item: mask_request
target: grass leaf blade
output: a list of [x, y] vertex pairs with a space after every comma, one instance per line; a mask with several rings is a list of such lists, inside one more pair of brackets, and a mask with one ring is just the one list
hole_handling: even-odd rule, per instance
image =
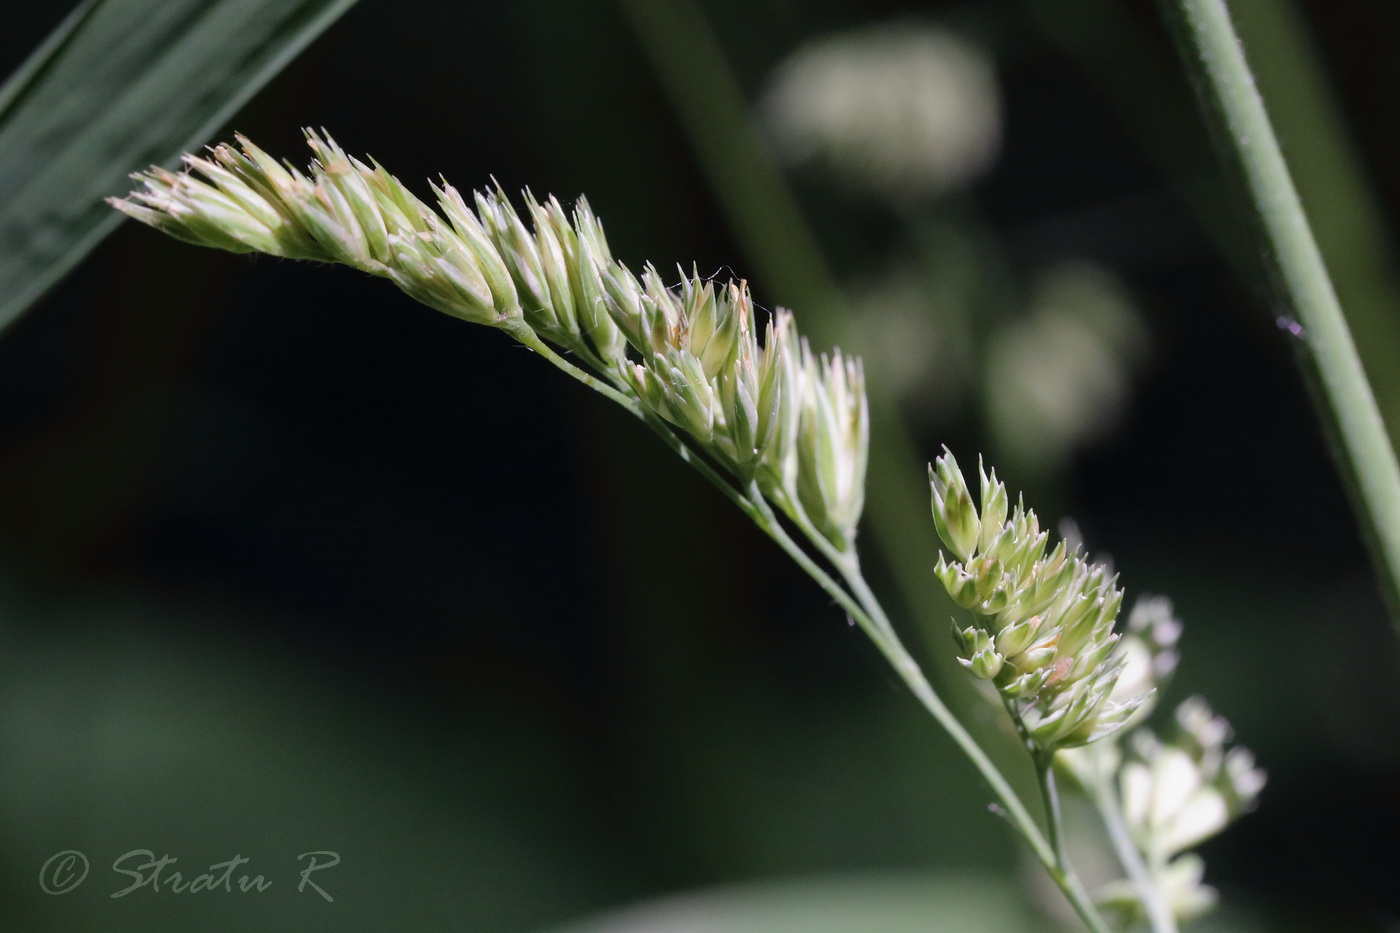
[[78, 7], [0, 89], [0, 329], [4, 328], [87, 254], [121, 219], [102, 199], [128, 191], [127, 173], [154, 163], [170, 165], [182, 151], [196, 148], [312, 40], [354, 4], [355, 0], [90, 0]]

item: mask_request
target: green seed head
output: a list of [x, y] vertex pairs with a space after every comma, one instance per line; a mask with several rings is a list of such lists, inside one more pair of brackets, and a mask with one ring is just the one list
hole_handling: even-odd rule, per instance
[[[523, 195], [524, 211], [518, 211], [499, 187], [466, 198], [444, 180], [433, 186], [435, 206], [428, 206], [377, 163], [351, 158], [327, 133], [306, 132], [314, 158], [305, 172], [277, 162], [246, 139], [188, 158], [180, 174], [155, 167], [136, 177], [142, 187], [112, 205], [136, 219], [186, 241], [229, 250], [345, 264], [389, 280], [424, 304], [466, 320], [501, 327], [537, 350], [560, 347], [641, 413], [667, 421], [699, 453], [746, 488], [752, 480], [764, 496], [805, 529], [846, 553], [852, 548], [864, 501], [869, 423], [863, 368], [855, 357], [813, 353], [784, 310], [760, 328], [745, 283], [716, 284], [693, 272], [672, 287], [648, 264], [639, 277], [612, 256], [600, 223], [581, 199], [570, 215], [556, 199]], [[961, 507], [973, 518], [972, 534], [961, 533], [969, 557], [976, 540], [975, 513], [963, 487]]]
[[941, 558], [934, 571], [955, 602], [981, 616], [990, 616], [991, 648], [999, 660], [994, 664], [989, 653], [978, 661], [979, 646], [969, 646], [963, 654], [964, 667], [977, 663], [979, 675], [997, 666], [991, 678], [1006, 699], [1013, 700], [1030, 737], [1049, 752], [1091, 742], [1119, 730], [1154, 691], [1153, 684], [1132, 693], [1114, 690], [1126, 665], [1114, 627], [1124, 596], [1109, 571], [1088, 561], [1077, 547], [1062, 541], [1047, 554], [1048, 535], [1041, 531], [1037, 516], [1018, 501], [1012, 508], [1006, 488], [986, 466], [979, 464], [981, 512], [979, 516], [952, 454], [945, 451], [929, 470], [935, 527], [955, 559]]

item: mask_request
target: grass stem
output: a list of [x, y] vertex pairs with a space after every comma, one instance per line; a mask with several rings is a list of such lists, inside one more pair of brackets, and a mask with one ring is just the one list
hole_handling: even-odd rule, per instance
[[955, 742], [994, 791], [1000, 811], [1026, 841], [1091, 931], [1109, 933], [1073, 872], [1040, 831], [1038, 825], [1003, 774], [939, 696], [898, 637], [886, 613], [864, 579], [853, 551], [839, 552], [798, 512], [798, 523], [803, 532], [842, 575], [850, 589], [841, 586], [788, 533], [754, 482], [742, 491], [685, 443], [672, 428], [642, 408], [635, 400], [565, 359], [524, 324], [507, 332], [567, 374], [611, 399], [644, 421], [678, 456], [694, 467], [789, 555], [865, 632], [923, 706]]
[[1305, 336], [1298, 343], [1314, 387], [1319, 413], [1332, 438], [1333, 450], [1361, 518], [1393, 619], [1400, 627], [1400, 469], [1352, 337], [1224, 0], [1161, 0], [1165, 14], [1176, 31], [1185, 64], [1196, 84], [1220, 145], [1243, 172], [1252, 206], [1268, 242], [1266, 260]]
[[1155, 884], [1127, 828], [1118, 796], [1111, 783], [1112, 778], [1101, 773], [1095, 775], [1094, 782], [1087, 789], [1107, 831], [1112, 845], [1129, 879], [1137, 891], [1147, 915], [1147, 920], [1152, 933], [1179, 933], [1176, 921], [1169, 905], [1163, 902], [1161, 893]]

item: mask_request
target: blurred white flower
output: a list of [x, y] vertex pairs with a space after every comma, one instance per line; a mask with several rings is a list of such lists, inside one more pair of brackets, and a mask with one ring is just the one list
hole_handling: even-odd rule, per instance
[[792, 163], [816, 163], [833, 172], [840, 181], [897, 205], [966, 185], [990, 163], [998, 150], [1001, 132], [999, 95], [992, 63], [979, 47], [939, 29], [907, 22], [883, 25], [818, 40], [798, 49], [776, 69], [759, 110], [781, 157]]
[[991, 340], [984, 370], [986, 406], [996, 438], [1018, 464], [1052, 466], [1064, 460], [1074, 449], [1116, 425], [1126, 402], [1132, 370], [1145, 349], [1145, 329], [1123, 286], [1108, 270], [1088, 263], [1064, 263], [1045, 272], [1033, 290], [1029, 315], [1003, 327]]
[[844, 342], [860, 354], [870, 371], [877, 371], [884, 389], [899, 398], [912, 415], [931, 422], [950, 416], [959, 407], [975, 374], [973, 339], [962, 298], [944, 283], [930, 281], [909, 264], [893, 267], [886, 275], [854, 291], [852, 324]]

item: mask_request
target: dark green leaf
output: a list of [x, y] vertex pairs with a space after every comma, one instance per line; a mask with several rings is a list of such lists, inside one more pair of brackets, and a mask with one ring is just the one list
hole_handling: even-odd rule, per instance
[[557, 931], [563, 933], [827, 933], [867, 930], [883, 933], [1020, 933], [1043, 926], [1030, 923], [1014, 888], [1004, 881], [971, 874], [925, 875], [873, 874], [785, 880], [708, 890], [653, 901]]
[[84, 0], [0, 90], [0, 328], [5, 327], [113, 229], [120, 218], [102, 200], [129, 190], [128, 173], [154, 163], [170, 165], [182, 151], [196, 148], [291, 59], [356, 0]]

